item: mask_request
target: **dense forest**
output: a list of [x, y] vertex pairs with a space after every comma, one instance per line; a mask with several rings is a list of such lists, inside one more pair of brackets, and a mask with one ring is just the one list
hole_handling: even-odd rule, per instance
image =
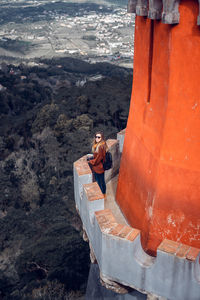
[[1, 196], [0, 205], [0, 225], [1, 229], [0, 242], [0, 298], [5, 299], [81, 299], [86, 287], [89, 265], [89, 254], [88, 245], [82, 240], [81, 231], [81, 223], [75, 210], [73, 190], [73, 162], [90, 151], [91, 140], [96, 130], [100, 129], [104, 131], [106, 138], [115, 138], [117, 132], [125, 127], [128, 114], [132, 80], [132, 70], [122, 68], [106, 63], [89, 64], [78, 59], [66, 58], [40, 59], [33, 65], [29, 64], [9, 65], [3, 62], [0, 66], [0, 189]]

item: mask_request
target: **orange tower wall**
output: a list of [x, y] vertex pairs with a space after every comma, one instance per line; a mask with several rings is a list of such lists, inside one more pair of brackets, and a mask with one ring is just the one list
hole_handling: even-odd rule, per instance
[[156, 250], [161, 241], [166, 238], [200, 248], [200, 29], [196, 23], [198, 12], [198, 1], [182, 0], [179, 7], [180, 15], [180, 23], [176, 25], [168, 25], [142, 17], [136, 16], [135, 36], [134, 70], [132, 96], [121, 163], [117, 192], [117, 200], [124, 214], [132, 226], [142, 231], [142, 243], [144, 250], [152, 254], [156, 254]]

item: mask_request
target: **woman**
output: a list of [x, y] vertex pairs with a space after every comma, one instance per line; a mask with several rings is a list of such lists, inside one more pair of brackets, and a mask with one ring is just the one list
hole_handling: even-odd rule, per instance
[[105, 141], [104, 136], [102, 132], [97, 132], [93, 141], [92, 145], [93, 159], [89, 160], [89, 163], [91, 167], [94, 174], [94, 177], [98, 184], [101, 190], [104, 195], [104, 198], [106, 195], [106, 187], [104, 173], [103, 162], [105, 162], [105, 158], [107, 149], [107, 145]]

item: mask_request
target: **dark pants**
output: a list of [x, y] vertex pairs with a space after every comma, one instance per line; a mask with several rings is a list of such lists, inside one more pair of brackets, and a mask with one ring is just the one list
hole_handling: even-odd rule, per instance
[[99, 174], [94, 172], [94, 177], [100, 188], [103, 194], [107, 193], [106, 192], [106, 185], [104, 175], [106, 173]]

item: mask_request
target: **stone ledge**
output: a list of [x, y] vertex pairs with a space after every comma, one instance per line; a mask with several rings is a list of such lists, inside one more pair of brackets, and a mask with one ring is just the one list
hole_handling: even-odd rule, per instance
[[140, 234], [140, 230], [134, 229], [132, 229], [131, 233], [125, 238], [130, 241], [136, 240], [134, 239]]
[[180, 247], [176, 253], [176, 257], [177, 256], [180, 258], [186, 258], [186, 256], [190, 248], [188, 245], [181, 244]]
[[95, 212], [95, 216], [99, 226], [101, 230], [101, 232], [106, 233], [110, 233], [110, 231], [117, 226], [117, 223], [113, 215], [109, 209], [105, 209], [98, 212]]
[[200, 249], [199, 249], [180, 243], [166, 239], [159, 245], [158, 250], [164, 252], [165, 252], [169, 254], [173, 254], [175, 256], [179, 258], [186, 259], [191, 261], [195, 261], [200, 254]]
[[169, 240], [166, 239], [159, 245], [158, 250], [169, 253], [170, 254], [176, 254], [176, 253], [180, 247], [180, 244], [177, 242], [176, 242]]
[[100, 199], [103, 199], [104, 197], [97, 183], [98, 182], [92, 182], [94, 183], [84, 184], [84, 186], [83, 186], [85, 191], [87, 195], [88, 201], [92, 201]]
[[[129, 226], [118, 224], [113, 216], [112, 211], [108, 209], [104, 209], [104, 200], [97, 184], [92, 182], [92, 176], [76, 170], [77, 165], [75, 162], [74, 166], [75, 200], [78, 207], [83, 224], [92, 248], [102, 274], [107, 278], [114, 282], [137, 289], [138, 290], [161, 297], [172, 300], [197, 300], [200, 293], [200, 268], [199, 264], [200, 250], [181, 243], [165, 239], [158, 248], [156, 258], [150, 256], [143, 251], [140, 239], [140, 231]], [[78, 166], [81, 171], [80, 162], [84, 160], [79, 160]], [[117, 143], [112, 144], [117, 146]]]
[[178, 24], [179, 22], [180, 16], [178, 12], [168, 13], [163, 12], [162, 15], [162, 22], [165, 24]]
[[149, 9], [148, 14], [148, 18], [151, 19], [156, 20], [160, 20], [161, 18], [161, 11], [159, 10], [153, 9]]
[[[191, 247], [186, 256], [186, 259], [192, 261], [198, 261], [198, 259], [200, 255], [200, 249], [192, 247]], [[200, 265], [199, 268], [200, 270]], [[200, 271], [199, 272], [200, 274]]]
[[103, 234], [104, 233], [130, 241], [133, 241], [140, 233], [140, 231], [136, 229], [133, 229], [132, 227], [117, 223], [114, 216], [113, 215], [111, 210], [110, 209], [106, 209], [94, 213], [97, 220], [99, 226]]
[[92, 172], [89, 166], [87, 160], [87, 158], [88, 157], [84, 156], [75, 162], [74, 163], [74, 167], [76, 170], [79, 176], [84, 175], [91, 174]]

